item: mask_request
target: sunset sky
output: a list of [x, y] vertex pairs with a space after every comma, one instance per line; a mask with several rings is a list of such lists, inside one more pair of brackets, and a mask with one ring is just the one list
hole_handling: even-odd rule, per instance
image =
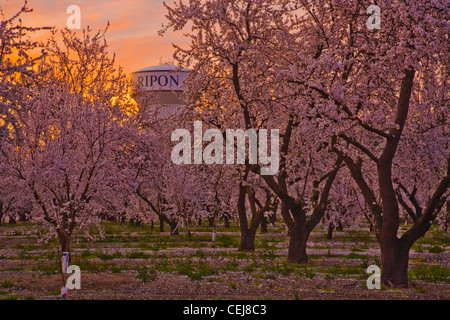
[[[182, 32], [175, 33], [171, 31], [167, 33], [162, 37], [157, 34], [162, 27], [162, 23], [166, 23], [165, 17], [166, 11], [162, 0], [133, 0], [127, 1], [113, 0], [29, 0], [27, 5], [35, 11], [22, 16], [24, 24], [35, 27], [42, 26], [52, 26], [58, 28], [66, 28], [66, 22], [70, 14], [66, 13], [68, 6], [77, 4], [81, 10], [81, 27], [84, 28], [89, 25], [92, 29], [97, 30], [104, 27], [109, 20], [111, 25], [106, 36], [110, 47], [110, 53], [116, 52], [117, 63], [123, 67], [125, 72], [129, 73], [148, 66], [157, 65], [172, 58], [173, 50], [172, 43], [186, 43], [186, 38], [182, 36]], [[16, 12], [25, 4], [23, 0], [0, 0], [0, 5], [7, 19]], [[47, 32], [39, 35], [39, 39], [45, 39], [49, 33]], [[171, 4], [174, 0], [169, 0], [165, 2]]]

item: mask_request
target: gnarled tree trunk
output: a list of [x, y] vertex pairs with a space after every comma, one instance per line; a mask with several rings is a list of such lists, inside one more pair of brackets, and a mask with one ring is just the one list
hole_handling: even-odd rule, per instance
[[395, 239], [381, 244], [381, 259], [382, 269], [381, 280], [387, 287], [394, 288], [407, 288], [408, 284], [408, 268], [410, 247], [399, 239]]
[[303, 215], [303, 218], [299, 218], [298, 221], [295, 221], [293, 226], [290, 230], [289, 246], [288, 251], [288, 262], [293, 263], [304, 263], [308, 262], [308, 257], [306, 249], [307, 242], [309, 237], [309, 233], [306, 229], [306, 220]]

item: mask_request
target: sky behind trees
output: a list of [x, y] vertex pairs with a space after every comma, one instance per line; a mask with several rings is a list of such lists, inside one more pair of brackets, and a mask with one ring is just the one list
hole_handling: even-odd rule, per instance
[[[167, 32], [162, 38], [157, 34], [165, 20], [164, 16], [166, 12], [162, 0], [133, 0], [129, 1], [107, 0], [74, 0], [28, 0], [28, 7], [33, 8], [33, 12], [22, 17], [24, 25], [40, 27], [47, 26], [59, 28], [65, 28], [67, 19], [71, 15], [66, 12], [69, 5], [78, 5], [81, 10], [81, 29], [89, 25], [95, 30], [103, 28], [109, 20], [111, 25], [106, 35], [107, 40], [110, 47], [110, 52], [116, 54], [118, 64], [122, 66], [127, 74], [148, 66], [160, 64], [161, 60], [165, 62], [172, 57], [172, 42], [180, 43], [185, 41], [181, 33]], [[0, 0], [0, 6], [7, 18], [18, 11], [25, 2], [21, 0]], [[46, 40], [50, 34], [49, 30], [38, 33], [39, 40]]]

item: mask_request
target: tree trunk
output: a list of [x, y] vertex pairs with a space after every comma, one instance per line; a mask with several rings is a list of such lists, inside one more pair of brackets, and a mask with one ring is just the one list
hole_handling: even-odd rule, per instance
[[161, 215], [160, 217], [159, 215], [160, 228], [160, 232], [163, 233], [164, 231], [164, 220]]
[[[446, 210], [444, 218], [445, 219], [444, 224], [444, 230], [447, 231], [449, 230], [450, 222], [450, 200], [447, 200], [446, 203]], [[449, 156], [447, 164], [447, 176], [450, 176], [450, 156]]]
[[266, 217], [263, 217], [261, 223], [261, 232], [263, 233], [267, 233], [268, 231], [268, 223]]
[[276, 220], [276, 209], [275, 211], [269, 214], [269, 218], [270, 222], [272, 225], [273, 226], [275, 226]]
[[446, 211], [444, 225], [444, 231], [448, 231], [449, 230], [450, 222], [450, 201], [447, 201], [446, 206]]
[[230, 221], [227, 215], [226, 217], [225, 215], [224, 220], [224, 228], [228, 229], [229, 227], [230, 229]]
[[245, 230], [241, 230], [241, 236], [240, 245], [238, 250], [241, 251], [254, 251], [255, 249], [255, 239], [256, 233], [254, 230], [248, 229], [246, 228]]
[[406, 68], [404, 77], [402, 81], [395, 120], [396, 128], [389, 131], [393, 138], [387, 140], [383, 151], [377, 162], [378, 183], [381, 199], [383, 212], [381, 229], [379, 237], [382, 259], [382, 271], [381, 278], [383, 282], [387, 287], [398, 288], [406, 288], [408, 284], [407, 274], [409, 257], [409, 247], [397, 238], [399, 223], [399, 213], [398, 200], [393, 186], [392, 177], [392, 162], [397, 150], [403, 128], [407, 118], [414, 77], [414, 71]]
[[18, 213], [18, 221], [23, 222], [25, 222], [29, 220], [29, 212], [23, 211], [22, 211]]
[[8, 218], [9, 224], [16, 224], [16, 220], [12, 214], [9, 214]]
[[187, 234], [189, 239], [193, 238], [192, 237], [191, 230], [190, 229], [189, 222], [186, 227], [187, 227]]
[[303, 218], [300, 218], [295, 221], [290, 231], [289, 245], [288, 252], [288, 263], [304, 263], [308, 262], [308, 256], [306, 250], [306, 246], [309, 236], [309, 232], [307, 232], [305, 222]]
[[[239, 186], [239, 192], [237, 205], [238, 217], [240, 228], [241, 239], [240, 242], [239, 251], [255, 251], [255, 244], [256, 228], [253, 229], [248, 227], [248, 223], [246, 205], [247, 190], [247, 186], [244, 186], [242, 181]], [[243, 180], [246, 181], [249, 170], [247, 167]]]
[[2, 221], [3, 215], [4, 214], [3, 211], [3, 204], [0, 200], [0, 226], [2, 225]]
[[381, 244], [381, 262], [382, 266], [381, 281], [389, 288], [407, 288], [408, 284], [408, 272], [409, 254], [410, 248], [400, 242], [397, 238], [396, 240], [385, 244]]
[[69, 262], [70, 260], [70, 241], [65, 237], [60, 235], [59, 238], [61, 248], [62, 252], [69, 252]]
[[327, 235], [327, 239], [330, 240], [332, 239], [333, 232], [335, 227], [333, 223], [329, 223], [328, 228]]
[[172, 222], [174, 223], [170, 223], [170, 234], [173, 235], [178, 235], [179, 233], [178, 223], [176, 222]]

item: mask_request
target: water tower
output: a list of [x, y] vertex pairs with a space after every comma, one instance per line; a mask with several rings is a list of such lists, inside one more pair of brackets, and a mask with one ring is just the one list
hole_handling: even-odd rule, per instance
[[178, 108], [184, 106], [179, 97], [183, 91], [183, 82], [188, 75], [190, 69], [177, 67], [176, 65], [162, 64], [141, 69], [132, 73], [132, 84], [133, 82], [132, 92], [133, 96], [147, 116], [152, 120], [165, 119], [175, 112]]

